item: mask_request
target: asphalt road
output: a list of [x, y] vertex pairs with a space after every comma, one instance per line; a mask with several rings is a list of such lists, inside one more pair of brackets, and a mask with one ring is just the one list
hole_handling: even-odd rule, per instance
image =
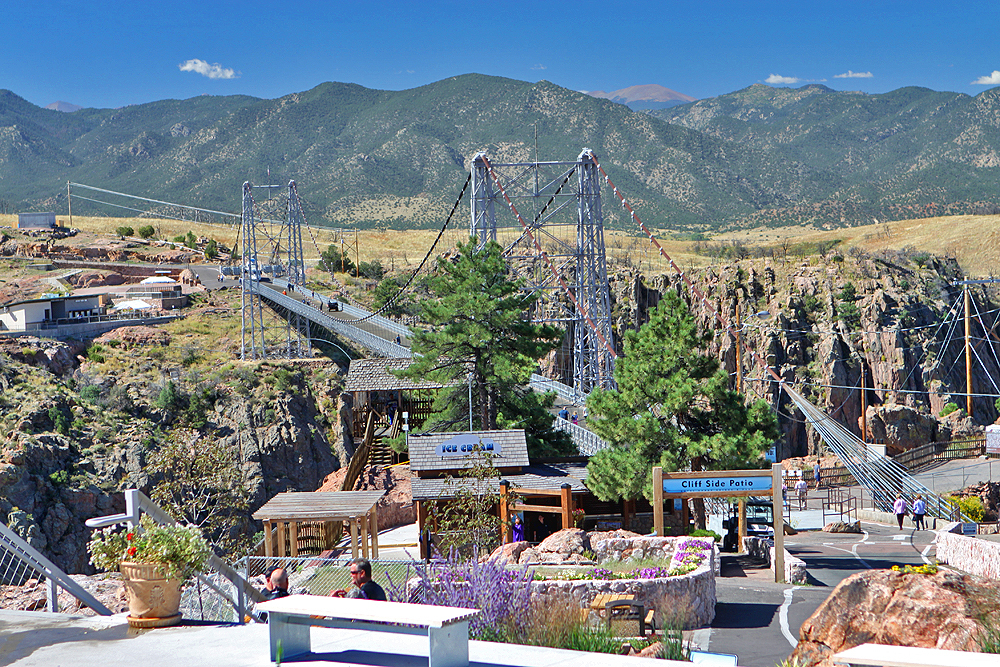
[[723, 576], [716, 580], [717, 596], [716, 617], [711, 629], [695, 631], [693, 641], [703, 650], [738, 655], [740, 667], [773, 667], [788, 657], [797, 642], [799, 629], [829, 595], [838, 583], [852, 574], [868, 569], [883, 569], [899, 564], [920, 565], [932, 556], [934, 533], [930, 531], [915, 532], [908, 526], [903, 532], [895, 528], [865, 523], [866, 534], [834, 534], [817, 531], [805, 532], [786, 538], [786, 549], [806, 562], [810, 578], [809, 585], [795, 586], [773, 583], [769, 570], [756, 568], [745, 560], [726, 555], [723, 560]]

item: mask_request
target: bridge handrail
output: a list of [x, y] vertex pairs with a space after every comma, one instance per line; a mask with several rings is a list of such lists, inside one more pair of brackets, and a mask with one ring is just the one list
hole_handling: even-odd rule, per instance
[[0, 522], [0, 546], [14, 557], [32, 569], [40, 575], [45, 577], [49, 585], [48, 596], [48, 605], [51, 612], [58, 612], [58, 602], [56, 586], [60, 586], [98, 614], [108, 616], [114, 613], [109, 609], [64, 572], [7, 526]]
[[555, 391], [559, 397], [573, 404], [578, 406], [582, 404], [586, 397], [580, 394], [576, 389], [565, 384], [557, 380], [552, 379], [533, 372], [530, 378], [530, 383], [532, 387], [542, 391]]
[[555, 428], [569, 433], [575, 443], [582, 454], [590, 456], [603, 449], [608, 449], [611, 445], [606, 441], [596, 434], [589, 430], [560, 417], [556, 416], [554, 423]]
[[399, 345], [325, 314], [312, 307], [286, 295], [275, 289], [265, 285], [257, 285], [256, 290], [259, 295], [297, 314], [305, 317], [315, 323], [355, 343], [363, 346], [385, 358], [408, 358], [412, 356], [409, 348]]

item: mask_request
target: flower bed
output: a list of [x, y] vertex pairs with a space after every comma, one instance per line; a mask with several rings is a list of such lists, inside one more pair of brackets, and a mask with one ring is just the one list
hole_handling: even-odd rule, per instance
[[704, 627], [711, 623], [715, 614], [715, 577], [718, 566], [718, 550], [712, 541], [693, 538], [639, 537], [597, 539], [592, 543], [598, 564], [612, 562], [632, 562], [659, 558], [670, 565], [658, 567], [641, 567], [630, 571], [618, 572], [599, 567], [583, 569], [567, 568], [543, 580], [537, 575], [531, 585], [532, 594], [570, 597], [582, 608], [586, 608], [600, 594], [618, 593], [631, 595], [646, 607], [657, 610], [657, 623], [664, 623], [663, 610], [672, 616], [668, 620], [688, 628]]

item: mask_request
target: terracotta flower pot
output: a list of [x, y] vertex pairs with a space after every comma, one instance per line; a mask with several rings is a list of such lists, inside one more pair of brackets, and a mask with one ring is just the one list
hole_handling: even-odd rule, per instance
[[177, 624], [181, 621], [180, 606], [182, 580], [167, 578], [161, 566], [157, 564], [122, 562], [121, 567], [129, 605], [128, 621], [131, 626], [140, 628], [163, 627]]

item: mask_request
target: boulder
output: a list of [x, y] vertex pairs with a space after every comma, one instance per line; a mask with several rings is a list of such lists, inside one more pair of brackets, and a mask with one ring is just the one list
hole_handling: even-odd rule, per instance
[[530, 548], [530, 543], [525, 541], [521, 541], [501, 545], [491, 553], [487, 560], [495, 561], [503, 565], [518, 564], [523, 553]]
[[872, 570], [853, 575], [841, 582], [827, 599], [800, 628], [800, 639], [789, 660], [808, 667], [833, 667], [832, 657], [835, 653], [866, 643], [958, 650], [976, 650], [976, 638], [980, 626], [977, 620], [985, 611], [996, 609], [1000, 596], [1000, 583], [980, 577], [942, 570], [933, 575], [901, 573], [890, 570]]
[[859, 521], [854, 523], [838, 521], [830, 523], [824, 526], [823, 531], [831, 533], [852, 533], [861, 534], [862, 530]]
[[557, 565], [566, 564], [585, 564], [593, 562], [591, 555], [592, 550], [589, 535], [580, 528], [566, 528], [552, 534], [534, 548], [526, 549], [521, 553], [518, 563], [522, 565], [532, 563]]

